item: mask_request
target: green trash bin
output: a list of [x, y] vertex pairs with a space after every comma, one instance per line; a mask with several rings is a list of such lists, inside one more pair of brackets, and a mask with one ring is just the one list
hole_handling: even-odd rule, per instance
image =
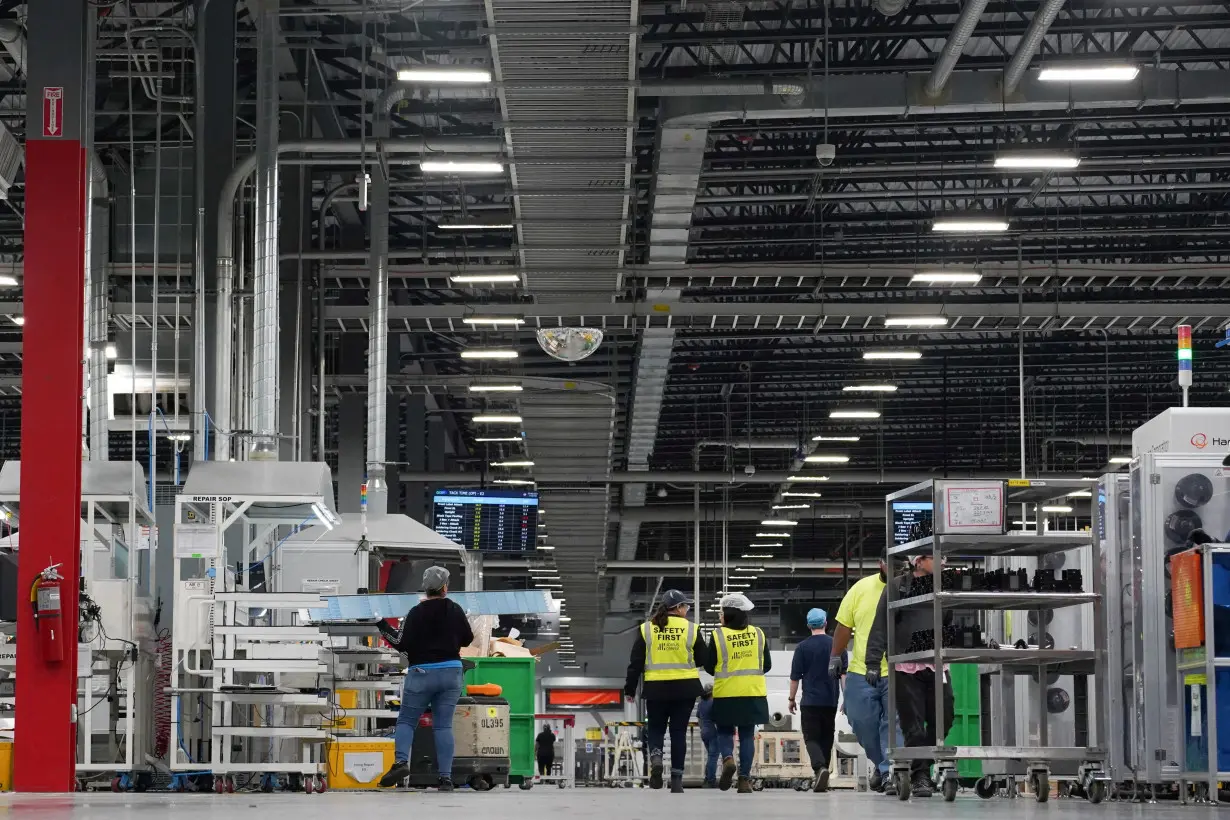
[[536, 660], [532, 658], [467, 658], [475, 667], [465, 673], [466, 685], [495, 684], [502, 686], [502, 697], [510, 704], [510, 777], [531, 778], [535, 775], [534, 743], [535, 729]]

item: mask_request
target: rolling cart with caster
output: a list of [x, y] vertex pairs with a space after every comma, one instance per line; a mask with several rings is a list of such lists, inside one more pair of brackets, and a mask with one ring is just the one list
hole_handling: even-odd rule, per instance
[[[926, 745], [900, 746], [891, 732], [887, 751], [899, 800], [910, 799], [910, 763], [919, 760], [934, 761], [936, 789], [946, 801], [955, 801], [959, 788], [957, 761], [976, 760], [993, 772], [976, 783], [974, 793], [987, 800], [999, 794], [1015, 796], [1015, 780], [1025, 780], [1038, 803], [1049, 800], [1054, 770], [1061, 768], [1076, 791], [1094, 804], [1107, 796], [1106, 750], [1098, 745], [1050, 745], [1049, 724], [1056, 709], [1048, 682], [1061, 675], [1105, 681], [1104, 580], [1098, 572], [1058, 571], [1062, 554], [1093, 555], [1093, 536], [1088, 531], [1047, 531], [1048, 512], [1069, 509], [1062, 500], [1073, 493], [1085, 493], [1094, 485], [1084, 480], [933, 480], [920, 483], [886, 497], [889, 580], [887, 590], [888, 725], [899, 725], [896, 706], [902, 665], [946, 670], [951, 663], [977, 664], [982, 675], [991, 674], [1003, 691], [992, 693], [989, 718], [993, 728], [991, 745], [950, 746], [943, 736]], [[1014, 614], [1021, 624], [1049, 624], [1052, 612], [1070, 607], [1092, 607], [1093, 642], [1085, 647], [1058, 647], [1050, 635], [1001, 646]], [[914, 630], [908, 646], [901, 646], [897, 626], [909, 612], [927, 612], [929, 629]], [[1015, 743], [1017, 710], [1025, 707], [1035, 747]], [[1087, 737], [1091, 740], [1107, 737], [1105, 709], [1098, 709]], [[918, 557], [931, 557], [931, 573], [904, 579]], [[944, 686], [936, 685], [934, 715], [945, 715]], [[1016, 681], [1034, 682], [1023, 703], [1016, 696]], [[1035, 529], [1008, 531], [1011, 516], [1034, 525]]]

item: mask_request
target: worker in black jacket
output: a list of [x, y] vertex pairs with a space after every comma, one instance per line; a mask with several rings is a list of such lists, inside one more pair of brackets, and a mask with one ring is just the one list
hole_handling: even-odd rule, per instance
[[[945, 668], [938, 679], [933, 663], [896, 663], [888, 672], [895, 675], [895, 701], [901, 733], [906, 747], [942, 745], [954, 722], [953, 691]], [[869, 683], [873, 675], [879, 677], [880, 662], [887, 650], [887, 630], [892, 624], [894, 648], [897, 653], [906, 653], [915, 632], [934, 630], [933, 612], [930, 606], [895, 610], [890, 618], [887, 608], [887, 586], [881, 596], [867, 646], [866, 654]], [[914, 596], [915, 579], [933, 574], [934, 562], [931, 553], [912, 558], [913, 570], [889, 582], [898, 584], [895, 600]], [[936, 789], [928, 774], [933, 761], [924, 759], [911, 761], [911, 794], [916, 797], [930, 797]], [[936, 685], [942, 686], [943, 710], [942, 721], [936, 710]], [[943, 623], [950, 624], [952, 611], [945, 611]]]
[[671, 793], [683, 793], [682, 778], [685, 766], [688, 726], [696, 701], [704, 693], [698, 670], [708, 662], [709, 651], [703, 635], [696, 625], [686, 619], [692, 602], [684, 592], [672, 589], [665, 592], [651, 619], [639, 627], [631, 652], [625, 687], [626, 698], [634, 700], [642, 678], [641, 692], [646, 702], [646, 740], [649, 762], [651, 789], [663, 788], [663, 749], [668, 727], [671, 741]]
[[459, 650], [473, 642], [473, 634], [464, 610], [455, 602], [447, 598], [449, 573], [444, 567], [432, 566], [425, 570], [422, 582], [427, 597], [411, 609], [403, 620], [400, 632], [396, 632], [383, 622], [379, 622], [379, 629], [389, 643], [407, 657], [408, 664], [394, 736], [394, 764], [379, 782], [381, 787], [395, 787], [409, 775], [409, 760], [415, 729], [423, 713], [431, 708], [440, 791], [452, 791], [454, 787], [451, 779], [455, 745], [452, 727], [453, 715], [463, 690], [463, 671]]

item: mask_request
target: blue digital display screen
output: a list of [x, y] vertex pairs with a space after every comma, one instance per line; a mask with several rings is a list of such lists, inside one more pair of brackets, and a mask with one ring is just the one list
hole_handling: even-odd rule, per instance
[[930, 523], [933, 516], [933, 502], [893, 502], [893, 535], [894, 547], [914, 540], [910, 537], [911, 530], [915, 525], [923, 522]]
[[536, 492], [520, 492], [507, 490], [441, 489], [434, 494], [434, 531], [467, 548], [485, 552], [523, 552], [536, 549], [538, 496]]

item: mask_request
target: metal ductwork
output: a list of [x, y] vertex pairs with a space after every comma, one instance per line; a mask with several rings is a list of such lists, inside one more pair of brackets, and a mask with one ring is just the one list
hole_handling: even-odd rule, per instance
[[87, 295], [86, 332], [88, 364], [88, 384], [87, 403], [89, 434], [89, 453], [91, 461], [109, 461], [108, 359], [106, 353], [109, 329], [109, 292], [110, 220], [108, 179], [97, 154], [91, 153], [88, 164], [88, 200], [86, 236], [86, 269]]
[[[216, 278], [218, 285], [216, 350], [214, 378], [217, 404], [212, 415], [216, 429], [227, 431], [231, 430], [232, 411], [232, 368], [233, 307], [235, 199], [240, 187], [256, 168], [257, 154], [252, 154], [240, 160], [224, 182], [218, 205]], [[498, 141], [490, 139], [409, 138], [387, 141], [382, 148], [386, 154], [473, 153], [495, 153], [502, 147]], [[364, 146], [360, 140], [305, 140], [280, 143], [276, 148], [279, 157], [295, 154], [310, 155], [344, 155], [358, 159]], [[275, 247], [275, 258], [279, 261], [287, 258], [367, 260], [369, 253], [361, 251], [307, 252], [291, 257], [278, 255]], [[226, 460], [230, 457], [228, 436], [218, 435], [215, 451], [217, 460]], [[203, 311], [203, 296], [198, 294], [196, 309], [199, 316]], [[197, 344], [207, 344], [206, 339], [198, 335]], [[203, 324], [197, 322], [198, 334], [202, 333]], [[416, 253], [415, 258], [433, 255]]]
[[[279, 309], [278, 223], [279, 215], [278, 154], [279, 114], [278, 108], [279, 74], [277, 66], [279, 37], [278, 0], [258, 0], [252, 5], [257, 17], [256, 118], [254, 208], [255, 219], [251, 413], [253, 433], [248, 457], [253, 460], [277, 460], [279, 447], [277, 410], [279, 371], [278, 331], [280, 318]], [[228, 334], [225, 326], [216, 328], [219, 335]], [[229, 369], [229, 359], [223, 363]]]
[[929, 97], [936, 97], [943, 93], [945, 87], [963, 52], [964, 48], [973, 34], [989, 0], [967, 0], [927, 80], [925, 91]]
[[[628, 469], [648, 470], [648, 461], [656, 441], [658, 426], [675, 334], [672, 328], [650, 328], [641, 333], [631, 405], [626, 456]], [[639, 523], [633, 517], [620, 520], [616, 553], [618, 559], [629, 560], [635, 558], [639, 540]], [[647, 489], [646, 484], [626, 484], [621, 491], [622, 508], [628, 510], [645, 505]], [[615, 581], [612, 596], [612, 610], [625, 612], [629, 604], [630, 579], [620, 578]], [[653, 299], [679, 299], [680, 290], [652, 292]], [[690, 224], [691, 214], [690, 209], [686, 218]], [[651, 245], [651, 260], [655, 250]], [[686, 246], [681, 251], [686, 257]]]
[[1042, 41], [1064, 4], [1065, 0], [1045, 0], [1035, 13], [1017, 48], [1004, 72], [1003, 92], [1006, 97], [1014, 93], [1040, 46]]
[[[839, 560], [757, 560], [749, 559], [745, 561], [732, 560], [732, 566], [749, 566], [759, 568], [756, 573], [763, 577], [786, 577], [811, 576], [838, 577], [847, 569], [853, 576], [872, 571], [879, 566], [873, 561], [866, 561], [863, 565], [854, 559], [847, 565]], [[658, 561], [644, 560], [622, 561], [608, 561], [602, 570], [604, 575], [617, 578], [654, 577], [667, 577], [676, 578], [691, 577], [695, 571], [694, 564], [686, 561]], [[484, 562], [483, 573], [495, 576], [523, 576], [533, 565], [526, 561], [490, 558]], [[708, 577], [721, 576], [723, 569], [721, 564], [708, 563], [701, 566], [701, 574]]]

